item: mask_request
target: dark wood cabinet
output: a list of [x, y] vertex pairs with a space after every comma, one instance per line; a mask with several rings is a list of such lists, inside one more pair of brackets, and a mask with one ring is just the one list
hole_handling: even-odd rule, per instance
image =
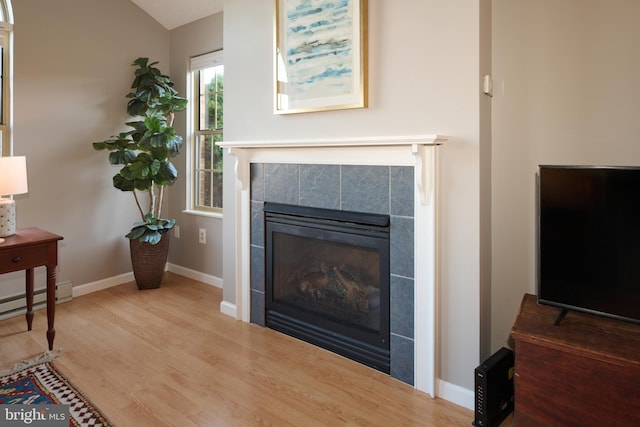
[[640, 325], [572, 311], [557, 326], [553, 325], [561, 309], [538, 304], [535, 295], [526, 294], [511, 333], [515, 341], [515, 404], [514, 419], [516, 427], [542, 426], [640, 426]]

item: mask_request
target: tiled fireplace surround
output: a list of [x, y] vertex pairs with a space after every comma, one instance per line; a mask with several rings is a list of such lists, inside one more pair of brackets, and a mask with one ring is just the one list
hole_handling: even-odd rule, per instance
[[239, 184], [236, 205], [240, 209], [238, 229], [238, 255], [250, 268], [239, 270], [237, 305], [237, 318], [264, 326], [265, 299], [263, 206], [266, 201], [321, 208], [387, 214], [391, 217], [390, 250], [390, 292], [391, 376], [434, 396], [435, 382], [435, 208], [436, 147], [445, 140], [439, 135], [300, 141], [224, 142], [237, 159], [236, 172]]
[[413, 211], [413, 168], [406, 166], [365, 166], [335, 165], [275, 164], [259, 164], [251, 165], [251, 322], [264, 326], [265, 295], [263, 215], [262, 208], [265, 201], [332, 209], [391, 215], [390, 250], [390, 286], [391, 376], [413, 385], [413, 311], [414, 266], [413, 235], [414, 224]]

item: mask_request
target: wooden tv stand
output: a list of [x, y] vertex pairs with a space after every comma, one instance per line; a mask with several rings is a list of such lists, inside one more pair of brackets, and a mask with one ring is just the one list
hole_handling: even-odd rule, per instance
[[572, 311], [571, 310], [558, 326], [553, 326], [559, 312], [559, 308], [538, 304], [535, 295], [525, 294], [511, 334], [515, 341], [515, 401], [514, 420], [517, 427], [536, 426], [632, 426], [640, 426], [640, 325]]

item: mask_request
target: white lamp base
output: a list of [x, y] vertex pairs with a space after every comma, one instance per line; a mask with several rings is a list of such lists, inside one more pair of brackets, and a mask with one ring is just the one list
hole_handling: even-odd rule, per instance
[[15, 201], [11, 199], [4, 198], [0, 198], [0, 238], [10, 236], [16, 233], [16, 218]]

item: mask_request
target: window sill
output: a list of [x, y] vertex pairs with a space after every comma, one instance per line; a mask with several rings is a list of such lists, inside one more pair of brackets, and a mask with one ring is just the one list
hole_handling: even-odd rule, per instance
[[199, 211], [201, 210], [184, 209], [182, 213], [190, 215], [205, 217], [211, 218], [222, 219], [223, 217], [223, 213], [215, 212]]

